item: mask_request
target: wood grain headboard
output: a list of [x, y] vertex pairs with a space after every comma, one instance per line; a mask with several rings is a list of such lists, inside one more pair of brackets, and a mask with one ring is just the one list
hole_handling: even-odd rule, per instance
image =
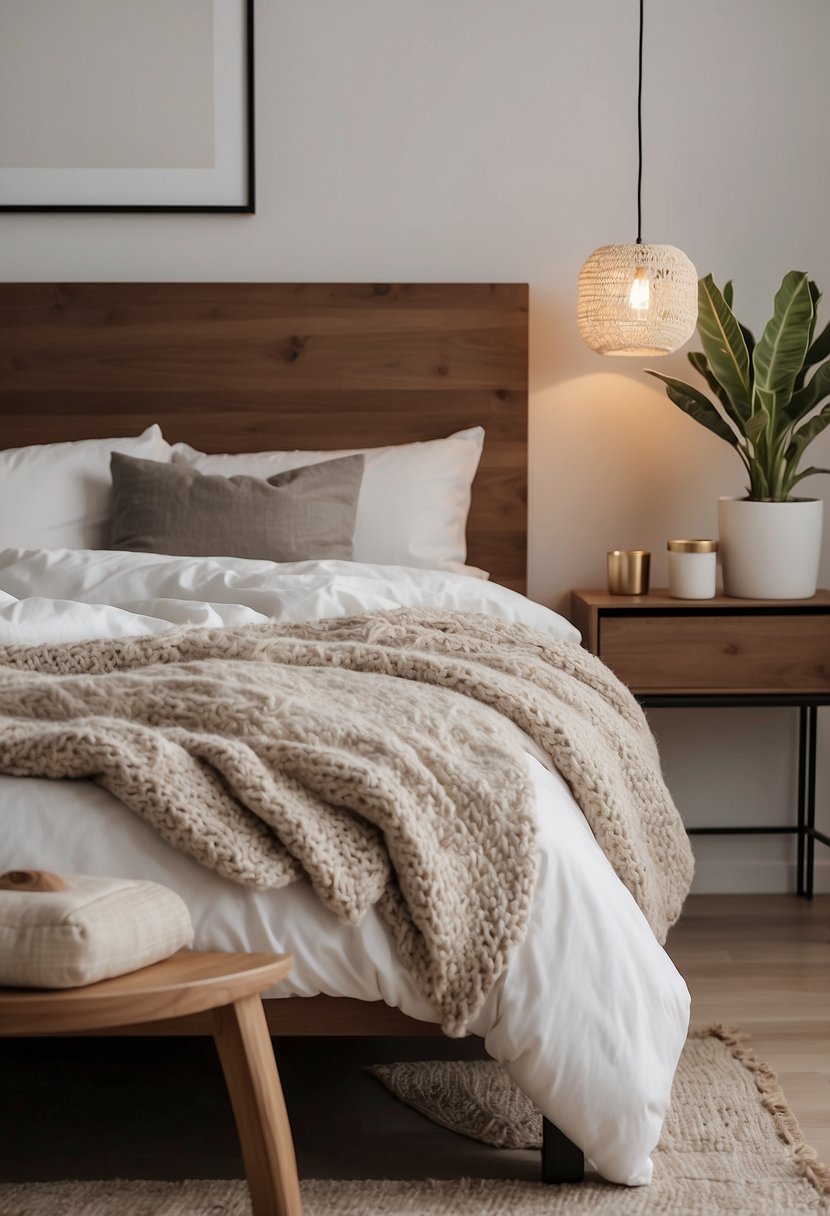
[[467, 426], [483, 424], [487, 435], [468, 525], [469, 563], [488, 569], [495, 580], [524, 592], [526, 576], [527, 409], [527, 286], [512, 284], [416, 284], [408, 285], [225, 283], [43, 284], [0, 284], [0, 448], [92, 437], [132, 434], [157, 421], [169, 442], [186, 441], [208, 452], [385, 445], [440, 437]]

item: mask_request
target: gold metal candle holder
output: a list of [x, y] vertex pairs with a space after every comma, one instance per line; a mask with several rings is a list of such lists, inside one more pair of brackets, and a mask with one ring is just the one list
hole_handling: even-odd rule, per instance
[[650, 570], [650, 552], [643, 550], [614, 550], [607, 553], [608, 590], [610, 594], [623, 595], [643, 595], [648, 594]]

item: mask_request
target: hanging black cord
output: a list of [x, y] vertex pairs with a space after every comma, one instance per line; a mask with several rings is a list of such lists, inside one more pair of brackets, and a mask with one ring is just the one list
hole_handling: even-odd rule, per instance
[[642, 244], [641, 231], [641, 197], [643, 160], [642, 141], [642, 92], [643, 70], [643, 24], [644, 0], [640, 0], [639, 6], [640, 12], [639, 40], [638, 82], [637, 120], [638, 130], [638, 169], [637, 192], [637, 244]]

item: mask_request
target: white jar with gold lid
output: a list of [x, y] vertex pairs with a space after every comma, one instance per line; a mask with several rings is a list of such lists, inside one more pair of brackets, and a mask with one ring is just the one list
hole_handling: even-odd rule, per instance
[[684, 599], [712, 599], [716, 593], [716, 570], [718, 541], [709, 539], [682, 539], [668, 541], [669, 594], [673, 597]]

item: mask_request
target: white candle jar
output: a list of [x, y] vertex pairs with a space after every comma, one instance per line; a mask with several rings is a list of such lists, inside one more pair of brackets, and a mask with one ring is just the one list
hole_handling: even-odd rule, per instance
[[675, 598], [686, 599], [712, 599], [716, 593], [716, 570], [718, 541], [706, 539], [668, 540], [669, 595]]

